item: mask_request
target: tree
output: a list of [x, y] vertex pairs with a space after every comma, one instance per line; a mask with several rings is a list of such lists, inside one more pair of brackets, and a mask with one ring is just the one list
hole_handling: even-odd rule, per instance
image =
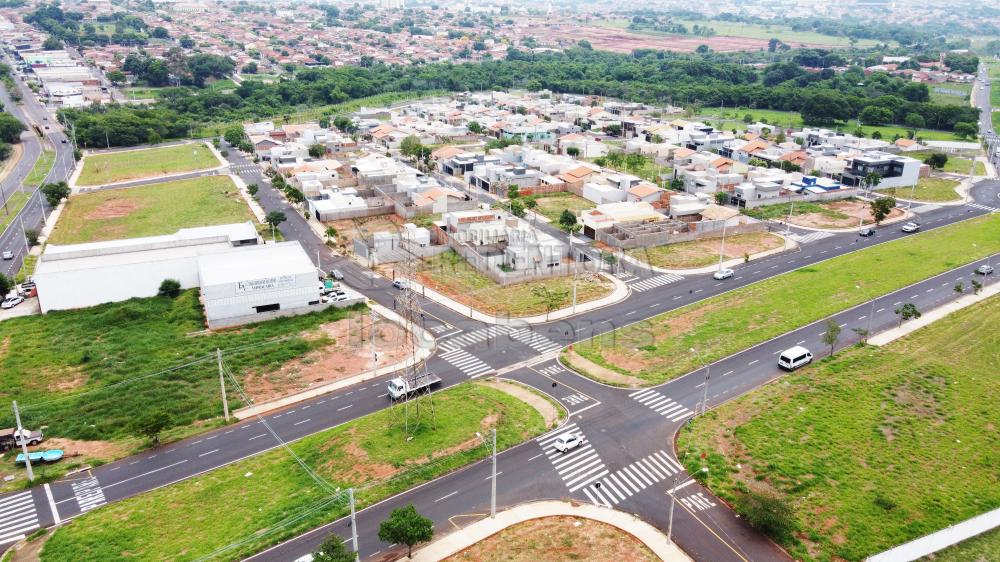
[[711, 51], [710, 50], [709, 46], [705, 44], [700, 44], [695, 50], [696, 53], [701, 54], [706, 54]]
[[42, 49], [45, 51], [53, 51], [60, 50], [64, 48], [63, 42], [54, 36], [50, 36], [45, 39], [42, 45]]
[[616, 122], [611, 124], [607, 125], [603, 128], [604, 132], [611, 136], [621, 136], [622, 132], [622, 126]]
[[959, 282], [954, 285], [953, 289], [955, 293], [962, 294], [964, 293], [964, 286], [962, 282]]
[[119, 85], [124, 84], [127, 78], [125, 74], [119, 70], [114, 70], [107, 73], [106, 75], [108, 79], [111, 83], [115, 85]]
[[920, 129], [925, 127], [926, 123], [924, 117], [917, 113], [911, 112], [905, 116], [904, 120], [904, 124], [908, 127], [914, 129]]
[[167, 29], [161, 26], [156, 26], [150, 33], [150, 37], [158, 39], [165, 39], [169, 37], [169, 33]]
[[517, 199], [520, 195], [519, 187], [513, 184], [508, 186], [507, 193], [507, 197], [510, 199]]
[[786, 500], [774, 495], [753, 491], [737, 495], [734, 502], [736, 510], [750, 525], [764, 533], [778, 540], [788, 537], [795, 529], [795, 523], [794, 510]]
[[524, 217], [525, 213], [525, 207], [523, 202], [519, 199], [512, 199], [509, 204], [511, 213], [517, 217]]
[[569, 290], [560, 290], [552, 289], [546, 285], [539, 285], [531, 288], [531, 294], [539, 299], [546, 308], [546, 322], [549, 316], [552, 311], [557, 309], [565, 303], [569, 295]]
[[860, 327], [856, 327], [851, 330], [859, 337], [860, 342], [867, 343], [869, 334], [869, 330], [865, 328]]
[[327, 241], [337, 237], [338, 233], [337, 229], [329, 225], [325, 230], [325, 234]]
[[578, 46], [582, 49], [588, 50], [592, 50], [593, 48], [591, 44], [588, 40], [584, 39], [582, 39], [578, 41]]
[[159, 444], [159, 434], [170, 425], [170, 417], [164, 410], [153, 410], [141, 414], [133, 421], [132, 426], [133, 431], [150, 439], [155, 447]]
[[720, 205], [726, 205], [729, 201], [729, 194], [724, 191], [717, 191], [714, 196], [717, 204]]
[[248, 194], [252, 197], [254, 197], [258, 194], [259, 187], [256, 183], [252, 183], [252, 184], [247, 185], [247, 190]]
[[830, 353], [832, 356], [836, 344], [839, 339], [841, 328], [834, 320], [828, 319], [826, 323], [826, 329], [822, 337], [824, 343], [830, 346]]
[[752, 114], [750, 113], [746, 113], [743, 117], [743, 121], [745, 124], [749, 124], [753, 123], [754, 119]]
[[560, 214], [558, 221], [559, 226], [564, 230], [569, 230], [577, 224], [577, 218], [575, 214], [571, 211], [565, 208]]
[[971, 280], [972, 289], [974, 294], [978, 295], [982, 289], [982, 283], [975, 279]]
[[871, 137], [873, 139], [880, 140], [882, 137], [882, 133], [878, 130], [876, 130], [872, 132]]
[[469, 131], [475, 134], [480, 134], [483, 132], [483, 128], [481, 124], [476, 121], [470, 121], [467, 126]]
[[411, 503], [405, 507], [394, 509], [386, 520], [381, 522], [378, 533], [379, 539], [388, 543], [405, 544], [408, 548], [408, 556], [412, 557], [412, 547], [419, 543], [431, 540], [434, 532], [433, 522], [429, 519], [420, 515]]
[[267, 213], [265, 217], [265, 223], [266, 223], [275, 228], [277, 228], [280, 223], [285, 222], [287, 218], [286, 214], [282, 211], [278, 210], [274, 210]]
[[897, 308], [893, 311], [899, 316], [899, 327], [905, 321], [912, 319], [921, 318], [921, 313], [913, 303], [906, 303]]
[[245, 140], [246, 134], [242, 126], [235, 126], [227, 129], [222, 137], [231, 145], [238, 145]]
[[344, 543], [343, 539], [335, 533], [331, 533], [312, 554], [312, 562], [354, 562], [356, 558], [354, 553], [348, 550]]
[[948, 157], [946, 154], [939, 152], [934, 152], [926, 157], [923, 162], [928, 165], [933, 169], [942, 169], [946, 165], [948, 161]]
[[252, 61], [243, 66], [241, 72], [244, 74], [257, 74], [258, 70], [258, 66], [256, 62]]
[[186, 35], [179, 38], [179, 43], [182, 48], [187, 49], [193, 48], [195, 45], [195, 41], [190, 37]]
[[417, 136], [413, 135], [409, 135], [402, 140], [400, 144], [400, 151], [405, 156], [413, 158], [417, 156], [420, 151], [422, 144]]
[[978, 132], [978, 127], [972, 123], [960, 122], [954, 124], [953, 129], [955, 135], [961, 138], [973, 138], [977, 136]]
[[163, 280], [158, 290], [158, 296], [173, 298], [175, 298], [181, 293], [181, 285], [179, 281], [175, 279], [168, 279]]
[[38, 244], [39, 234], [38, 230], [32, 229], [25, 229], [24, 234], [26, 239], [29, 247], [34, 246]]
[[15, 284], [12, 278], [0, 272], [0, 295], [6, 295], [13, 289]]
[[22, 122], [12, 115], [8, 113], [0, 113], [0, 142], [11, 143], [15, 143], [19, 142], [21, 133], [27, 129]]
[[325, 146], [321, 144], [312, 144], [308, 149], [308, 154], [313, 158], [318, 159], [324, 156], [326, 152]]
[[574, 158], [578, 157], [580, 154], [580, 150], [578, 147], [572, 146], [574, 147], [568, 147], [566, 150], [566, 154]]
[[864, 108], [859, 115], [859, 119], [862, 123], [870, 125], [882, 125], [891, 122], [893, 115], [891, 110], [885, 107], [873, 105]]
[[880, 197], [870, 202], [870, 208], [877, 227], [888, 215], [889, 215], [896, 204], [895, 198], [891, 197]]
[[57, 183], [48, 183], [42, 186], [40, 189], [50, 207], [56, 207], [62, 199], [67, 197], [71, 194], [71, 190], [64, 180]]

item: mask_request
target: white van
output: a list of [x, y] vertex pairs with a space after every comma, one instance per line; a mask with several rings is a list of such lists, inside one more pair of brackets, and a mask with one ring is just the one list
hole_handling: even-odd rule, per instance
[[778, 366], [790, 371], [812, 362], [813, 356], [809, 350], [801, 346], [795, 346], [784, 351], [779, 355], [778, 362]]

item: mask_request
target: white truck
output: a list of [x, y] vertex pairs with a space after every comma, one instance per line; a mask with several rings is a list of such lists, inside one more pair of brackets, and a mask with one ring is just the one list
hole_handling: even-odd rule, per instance
[[412, 393], [434, 385], [441, 382], [441, 378], [432, 373], [423, 373], [403, 377], [399, 377], [391, 379], [387, 386], [388, 397], [392, 400], [398, 400]]
[[43, 441], [45, 435], [40, 431], [33, 431], [25, 429], [18, 430], [11, 428], [6, 429], [0, 429], [0, 451], [6, 451], [22, 445], [22, 442], [29, 446], [37, 445]]

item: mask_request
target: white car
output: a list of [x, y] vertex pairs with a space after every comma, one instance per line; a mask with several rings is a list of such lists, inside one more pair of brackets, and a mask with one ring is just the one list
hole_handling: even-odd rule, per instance
[[0, 308], [5, 309], [10, 309], [22, 303], [25, 299], [21, 296], [13, 296], [5, 298], [0, 304]]
[[583, 439], [582, 435], [575, 433], [568, 433], [560, 436], [554, 441], [553, 446], [556, 450], [562, 453], [568, 452], [582, 445]]
[[403, 279], [398, 279], [392, 282], [392, 286], [397, 289], [407, 289], [409, 286], [407, 280]]
[[988, 275], [994, 273], [994, 266], [984, 264], [976, 268], [975, 273], [981, 275]]
[[722, 280], [730, 278], [734, 276], [734, 270], [727, 268], [723, 268], [725, 269], [720, 269], [713, 274], [713, 278], [717, 280]]
[[920, 225], [914, 222], [908, 222], [902, 226], [902, 232], [907, 233], [917, 232], [920, 228]]
[[9, 250], [5, 250], [2, 254], [2, 259], [5, 260], [12, 260], [14, 256], [13, 252]]

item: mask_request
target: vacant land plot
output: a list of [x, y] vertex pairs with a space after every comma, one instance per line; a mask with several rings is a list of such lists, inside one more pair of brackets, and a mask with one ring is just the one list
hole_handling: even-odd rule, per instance
[[891, 188], [877, 191], [883, 194], [893, 196], [897, 198], [917, 201], [942, 202], [959, 200], [960, 196], [955, 190], [960, 182], [944, 178], [925, 177], [920, 179], [915, 187]]
[[83, 169], [77, 181], [78, 186], [100, 185], [213, 168], [221, 164], [208, 146], [202, 142], [164, 147], [87, 155], [83, 160]]
[[[972, 167], [972, 159], [952, 155], [948, 155], [948, 160], [941, 171], [951, 173], [967, 175]], [[908, 152], [903, 155], [914, 158], [922, 161], [936, 151], [926, 150], [928, 151], [920, 151]], [[976, 162], [974, 175], [979, 176], [985, 175], [985, 165], [981, 162]]]
[[[41, 556], [42, 561], [83, 560], [103, 561], [127, 557], [134, 560], [196, 559], [239, 540], [248, 542], [224, 554], [224, 559], [234, 559], [347, 514], [346, 493], [336, 494], [332, 502], [330, 492], [311, 479], [284, 450], [278, 449], [170, 486], [101, 508], [76, 519], [73, 524], [56, 532], [46, 545]], [[359, 509], [489, 454], [475, 434], [496, 426], [498, 448], [505, 449], [545, 431], [542, 416], [532, 407], [503, 392], [482, 385], [467, 384], [435, 394], [436, 425], [432, 428], [426, 419], [410, 441], [399, 424], [392, 425], [387, 409], [309, 437], [290, 445], [303, 462], [337, 489], [355, 487]]]
[[557, 221], [561, 213], [565, 210], [570, 210], [575, 214], [580, 211], [588, 210], [594, 208], [595, 204], [591, 201], [568, 192], [563, 192], [544, 195], [534, 198], [537, 203], [536, 212], [552, 221]]
[[511, 526], [459, 553], [445, 559], [446, 562], [558, 562], [581, 561], [602, 562], [612, 560], [623, 562], [654, 561], [659, 559], [647, 547], [631, 535], [611, 525], [589, 519], [565, 516], [534, 519]]
[[797, 560], [857, 560], [1000, 506], [1000, 492], [994, 459], [998, 447], [996, 405], [1000, 400], [1000, 371], [996, 369], [1000, 348], [1000, 335], [993, 320], [1000, 314], [1000, 298], [996, 297], [948, 317], [883, 348], [856, 347], [725, 405], [682, 432], [678, 444], [682, 457], [709, 464], [708, 485], [723, 498], [732, 499], [744, 488], [775, 493], [794, 508], [797, 531], [783, 541]]
[[[722, 238], [702, 240], [629, 250], [628, 255], [657, 267], [672, 269], [701, 268], [718, 262], [722, 248]], [[736, 258], [782, 247], [785, 241], [778, 236], [765, 232], [760, 232], [725, 237], [724, 259]]]
[[[573, 276], [566, 276], [501, 286], [481, 273], [455, 252], [450, 250], [442, 254], [423, 261], [417, 273], [417, 278], [420, 283], [484, 313], [516, 317], [546, 314], [546, 300], [541, 294], [559, 295], [553, 302], [555, 310], [572, 305]], [[614, 285], [598, 275], [586, 274], [577, 277], [577, 302], [581, 303], [602, 298], [613, 291]]]
[[585, 358], [603, 367], [654, 383], [665, 381], [690, 371], [701, 364], [688, 349], [697, 348], [706, 361], [713, 361], [866, 300], [870, 296], [885, 293], [1000, 250], [1000, 240], [994, 234], [1000, 226], [1000, 216], [987, 216], [887, 243], [812, 265], [666, 313], [575, 345], [574, 350]]
[[132, 188], [103, 190], [72, 196], [63, 211], [49, 242], [59, 244], [66, 244], [169, 234], [183, 228], [251, 221], [252, 215], [244, 199], [229, 176], [208, 176]]
[[1000, 529], [995, 529], [976, 537], [972, 538], [934, 554], [920, 559], [920, 562], [994, 562], [1000, 559]]
[[750, 114], [752, 123], [761, 122], [783, 127], [798, 128], [802, 127], [803, 123], [801, 116], [798, 112], [763, 109], [706, 107], [699, 111], [700, 116], [712, 119], [723, 119], [738, 122], [738, 128], [742, 129], [746, 126], [745, 116]]
[[952, 105], [968, 105], [972, 86], [971, 84], [945, 84], [940, 86], [934, 86], [930, 88], [930, 101], [934, 103]]
[[[762, 220], [782, 220], [798, 226], [813, 228], [840, 229], [859, 226], [859, 219], [863, 218], [863, 224], [874, 224], [874, 219], [869, 204], [863, 201], [852, 199], [827, 202], [818, 202], [788, 203], [764, 206], [753, 209], [745, 209], [743, 214]], [[885, 220], [889, 221], [903, 214], [902, 209], [894, 208]]]

